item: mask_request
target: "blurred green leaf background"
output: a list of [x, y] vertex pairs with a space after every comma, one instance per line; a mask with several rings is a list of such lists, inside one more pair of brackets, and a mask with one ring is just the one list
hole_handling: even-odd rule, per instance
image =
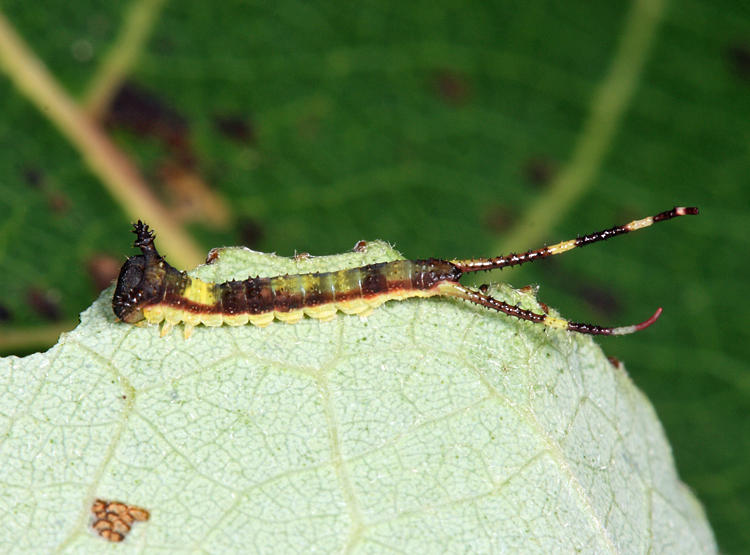
[[[3, 2], [2, 14], [72, 97], [83, 104], [130, 20], [145, 38], [137, 53], [95, 123], [140, 170], [171, 219], [205, 251], [214, 246], [239, 244], [287, 255], [302, 251], [324, 255], [350, 249], [358, 239], [386, 239], [409, 257], [469, 257], [537, 247], [681, 205], [699, 205], [702, 215], [669, 222], [630, 236], [483, 279], [541, 285], [539, 297], [571, 319], [612, 325], [640, 321], [661, 305], [665, 312], [656, 326], [633, 336], [600, 340], [606, 353], [625, 362], [629, 373], [654, 404], [671, 440], [680, 474], [702, 500], [724, 553], [750, 550], [750, 470], [750, 384], [747, 297], [750, 154], [750, 7], [726, 0], [622, 3], [498, 2], [466, 5], [444, 2], [310, 3], [284, 0], [272, 2], [48, 2], [42, 7], [15, 0]], [[4, 73], [0, 75], [0, 349], [21, 354], [46, 346], [89, 305], [132, 249], [128, 224], [138, 216], [111, 195], [75, 147]]]

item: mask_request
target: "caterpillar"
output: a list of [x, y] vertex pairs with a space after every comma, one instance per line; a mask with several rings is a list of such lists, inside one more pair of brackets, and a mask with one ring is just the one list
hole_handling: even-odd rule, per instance
[[523, 253], [489, 258], [397, 260], [328, 272], [264, 277], [250, 277], [245, 280], [211, 283], [193, 278], [169, 265], [156, 249], [154, 233], [140, 219], [132, 228], [137, 237], [133, 247], [140, 248], [142, 254], [128, 258], [120, 271], [113, 298], [113, 311], [120, 320], [133, 324], [143, 320], [155, 324], [164, 322], [161, 334], [166, 335], [176, 324], [184, 323], [184, 338], [190, 337], [194, 327], [200, 324], [207, 326], [269, 325], [275, 319], [294, 324], [306, 315], [324, 321], [334, 318], [338, 311], [365, 316], [387, 301], [418, 297], [446, 296], [462, 299], [517, 318], [553, 328], [594, 335], [624, 335], [643, 330], [655, 322], [662, 312], [661, 308], [642, 323], [619, 327], [608, 327], [572, 321], [523, 309], [487, 295], [483, 289], [474, 290], [459, 283], [462, 274], [520, 265], [648, 227], [655, 223], [686, 215], [698, 215], [697, 207], [676, 207], [656, 215]]

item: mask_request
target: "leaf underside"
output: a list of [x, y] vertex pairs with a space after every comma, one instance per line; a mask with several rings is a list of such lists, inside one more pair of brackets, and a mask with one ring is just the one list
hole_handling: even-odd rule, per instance
[[[0, 360], [2, 442], [0, 450], [4, 526], [0, 530], [0, 550], [99, 550], [109, 544], [91, 530], [91, 505], [95, 498], [118, 500], [150, 510], [150, 521], [134, 524], [123, 545], [166, 550], [343, 551], [473, 551], [714, 552], [717, 547], [700, 505], [678, 478], [665, 436], [652, 408], [621, 367], [614, 368], [591, 338], [521, 322], [449, 298], [390, 302], [367, 318], [339, 315], [332, 323], [306, 319], [294, 326], [276, 322], [267, 327], [197, 328], [189, 341], [177, 330], [163, 339], [155, 326], [137, 327], [114, 321], [110, 288], [81, 316], [81, 324], [46, 353]], [[400, 257], [384, 243], [374, 242], [364, 252], [297, 260], [235, 248], [221, 250], [216, 261], [193, 272], [207, 280], [331, 270]], [[495, 296], [539, 311], [533, 295], [502, 285], [491, 288]]]

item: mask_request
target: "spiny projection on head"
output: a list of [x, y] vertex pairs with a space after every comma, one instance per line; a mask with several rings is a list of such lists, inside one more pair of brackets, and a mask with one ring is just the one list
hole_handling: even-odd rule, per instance
[[365, 316], [387, 301], [418, 297], [442, 296], [459, 298], [517, 318], [550, 327], [594, 335], [625, 335], [644, 329], [654, 323], [661, 313], [661, 307], [648, 319], [638, 324], [619, 327], [607, 327], [570, 321], [520, 308], [463, 285], [459, 281], [463, 274], [519, 265], [648, 227], [655, 223], [686, 215], [698, 215], [696, 207], [676, 207], [659, 214], [524, 253], [488, 258], [398, 260], [327, 272], [265, 277], [249, 277], [242, 281], [212, 283], [193, 278], [169, 265], [158, 252], [154, 243], [154, 234], [139, 220], [133, 230], [137, 237], [134, 246], [141, 249], [142, 254], [129, 258], [121, 269], [113, 299], [113, 309], [118, 318], [130, 324], [144, 320], [150, 323], [164, 322], [161, 335], [168, 333], [176, 324], [183, 323], [186, 339], [197, 324], [213, 327], [224, 324], [234, 326], [249, 324], [265, 327], [275, 319], [294, 324], [306, 315], [324, 321], [334, 318], [337, 311]]

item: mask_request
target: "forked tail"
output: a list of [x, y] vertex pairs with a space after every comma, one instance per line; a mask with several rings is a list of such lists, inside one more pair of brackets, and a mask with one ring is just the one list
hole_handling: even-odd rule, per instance
[[490, 270], [519, 265], [562, 253], [616, 236], [649, 227], [655, 223], [686, 215], [698, 215], [698, 207], [676, 207], [672, 209], [653, 216], [633, 221], [624, 225], [616, 226], [606, 230], [596, 232], [552, 245], [533, 250], [520, 254], [512, 254], [489, 258], [457, 259], [449, 261], [463, 272], [472, 272]]
[[[462, 272], [472, 272], [490, 270], [519, 265], [562, 253], [616, 236], [649, 227], [655, 223], [686, 215], [698, 215], [698, 207], [676, 207], [659, 214], [562, 242], [523, 253], [487, 258], [459, 259], [449, 261]], [[549, 327], [563, 329], [580, 333], [596, 335], [623, 335], [642, 330], [654, 323], [663, 310], [659, 307], [650, 318], [638, 324], [619, 327], [606, 327], [584, 323], [574, 322], [544, 314], [540, 314], [511, 305], [477, 291], [471, 290], [456, 282], [446, 282], [440, 285], [441, 294], [460, 298], [504, 313], [517, 318], [541, 324]]]

